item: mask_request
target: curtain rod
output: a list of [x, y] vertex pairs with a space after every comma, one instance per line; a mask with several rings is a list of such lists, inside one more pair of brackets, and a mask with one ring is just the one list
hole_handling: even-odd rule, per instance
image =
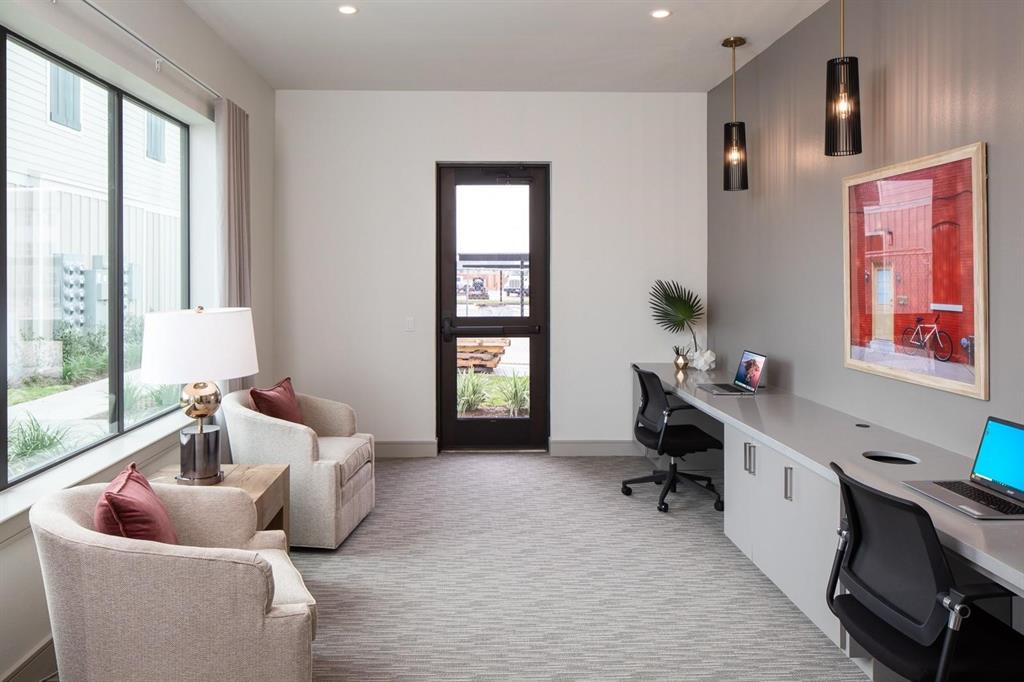
[[[166, 63], [178, 71], [194, 83], [219, 99], [223, 99], [222, 95], [159, 51], [131, 29], [90, 0], [80, 0], [87, 6], [99, 14], [126, 33], [139, 43], [157, 56], [157, 70], [159, 70], [162, 63]], [[55, 5], [58, 0], [51, 0]]]

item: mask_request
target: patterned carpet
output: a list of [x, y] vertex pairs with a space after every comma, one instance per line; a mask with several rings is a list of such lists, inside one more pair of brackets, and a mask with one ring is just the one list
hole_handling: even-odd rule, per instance
[[639, 485], [630, 498], [619, 493], [619, 480], [650, 472], [643, 458], [556, 458], [545, 455], [444, 455], [434, 459], [378, 460], [376, 509], [336, 552], [293, 551], [293, 558], [319, 604], [314, 677], [318, 680], [720, 680], [863, 681], [866, 677], [775, 588], [722, 534], [722, 515], [712, 510], [712, 497], [688, 485], [669, 497], [670, 512], [658, 513], [654, 485]]

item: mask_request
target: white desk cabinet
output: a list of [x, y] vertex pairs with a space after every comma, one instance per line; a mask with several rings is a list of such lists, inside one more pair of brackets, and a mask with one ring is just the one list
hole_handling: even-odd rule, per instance
[[840, 503], [839, 486], [728, 424], [725, 430], [725, 533], [790, 600], [838, 645], [839, 641], [839, 623], [828, 609], [825, 600], [826, 585], [836, 545]]

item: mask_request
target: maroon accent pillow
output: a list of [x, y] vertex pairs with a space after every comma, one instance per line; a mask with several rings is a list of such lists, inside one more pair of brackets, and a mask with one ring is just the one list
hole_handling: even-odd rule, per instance
[[287, 377], [269, 389], [250, 389], [250, 397], [255, 409], [264, 415], [300, 424], [304, 424], [302, 413], [290, 377]]
[[168, 512], [144, 476], [137, 469], [133, 461], [109, 484], [100, 497], [94, 510], [94, 527], [99, 532], [128, 538], [178, 544], [176, 533]]

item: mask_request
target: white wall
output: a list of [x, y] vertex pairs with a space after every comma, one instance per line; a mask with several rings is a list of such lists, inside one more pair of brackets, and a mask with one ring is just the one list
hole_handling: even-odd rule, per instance
[[[299, 390], [347, 401], [357, 409], [362, 427], [382, 441], [429, 441], [435, 438], [435, 163], [444, 161], [551, 162], [551, 440], [630, 440], [631, 361], [671, 360], [672, 336], [659, 330], [650, 319], [646, 293], [655, 278], [674, 278], [704, 294], [706, 283], [706, 94], [497, 93], [277, 91], [276, 114], [276, 282], [276, 367], [282, 375], [292, 375]], [[415, 332], [403, 332], [406, 316], [416, 318]]]
[[[250, 119], [251, 200], [254, 320], [264, 382], [273, 377], [273, 209], [274, 91], [181, 0], [100, 0], [99, 4], [165, 54], [248, 111]], [[193, 250], [206, 243], [217, 218], [208, 188], [212, 186], [212, 134], [210, 97], [167, 66], [156, 73], [151, 53], [137, 45], [81, 3], [40, 0], [10, 0], [0, 3], [0, 23], [193, 125], [192, 142], [205, 141], [205, 147], [192, 158], [193, 202]], [[49, 638], [49, 627], [34, 547], [27, 529], [11, 534], [8, 522], [0, 541], [0, 680], [11, 673]], [[210, 259], [193, 258], [193, 289], [197, 303], [204, 301], [203, 288], [214, 286]], [[108, 479], [120, 466], [104, 472]], [[152, 461], [154, 467], [169, 460]]]

